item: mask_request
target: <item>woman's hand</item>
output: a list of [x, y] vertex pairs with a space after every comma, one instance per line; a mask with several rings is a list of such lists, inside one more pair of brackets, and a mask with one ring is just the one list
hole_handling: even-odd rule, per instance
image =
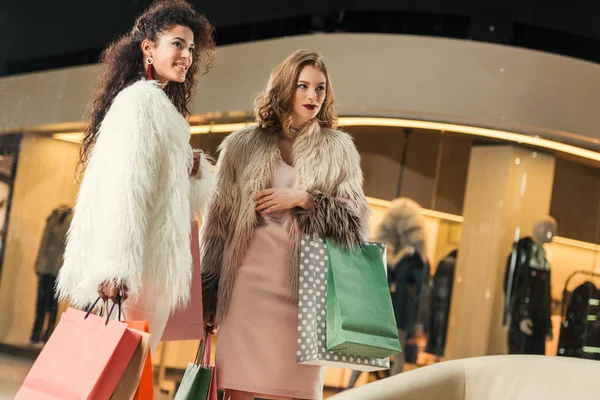
[[109, 299], [114, 302], [117, 295], [120, 295], [121, 301], [125, 301], [128, 297], [128, 287], [125, 285], [117, 286], [117, 279], [107, 280], [100, 284], [98, 291], [99, 297], [105, 301]]
[[204, 315], [203, 319], [204, 321], [205, 328], [205, 332], [209, 332], [214, 335], [216, 328], [217, 330], [218, 326], [215, 322], [215, 317], [214, 313], [209, 315]]
[[257, 204], [256, 211], [266, 214], [276, 211], [288, 210], [296, 207], [300, 207], [306, 210], [312, 208], [312, 199], [308, 192], [299, 189], [277, 188], [261, 190], [253, 199]]
[[202, 152], [198, 151], [194, 151], [193, 154], [193, 165], [191, 170], [189, 174], [190, 177], [195, 177], [199, 174], [200, 170], [201, 162]]

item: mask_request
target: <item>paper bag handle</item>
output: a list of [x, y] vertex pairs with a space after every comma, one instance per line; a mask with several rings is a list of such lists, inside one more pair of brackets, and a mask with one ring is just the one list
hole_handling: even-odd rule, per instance
[[208, 367], [210, 363], [211, 349], [211, 333], [209, 328], [205, 333], [205, 337], [200, 341], [199, 345], [195, 359], [194, 364], [199, 366]]
[[[118, 293], [115, 298], [116, 302], [113, 302], [112, 306], [107, 314], [105, 325], [107, 325], [116, 305], [118, 305], [118, 321], [123, 321], [126, 319], [123, 309], [122, 311], [121, 297]], [[96, 306], [101, 297], [98, 297], [94, 303], [88, 308], [84, 319], [87, 319], [90, 314]], [[102, 308], [99, 315], [102, 316]]]

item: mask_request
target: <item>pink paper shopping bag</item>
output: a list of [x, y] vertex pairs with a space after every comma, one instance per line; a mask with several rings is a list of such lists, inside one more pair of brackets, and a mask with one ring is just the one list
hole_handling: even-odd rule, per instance
[[111, 320], [91, 314], [86, 317], [86, 312], [70, 308], [63, 315], [59, 323], [32, 367], [15, 398], [17, 400], [108, 400], [116, 387], [139, 343], [140, 335], [128, 329], [127, 324]]
[[191, 287], [191, 296], [186, 308], [175, 311], [170, 316], [162, 336], [162, 341], [197, 340], [204, 338], [202, 291], [201, 272], [198, 229], [198, 223], [193, 220], [191, 230], [191, 249], [193, 260], [193, 267]]

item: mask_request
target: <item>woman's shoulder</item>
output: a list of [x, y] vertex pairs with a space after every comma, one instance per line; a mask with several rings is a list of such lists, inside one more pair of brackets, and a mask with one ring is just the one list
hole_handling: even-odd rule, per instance
[[146, 137], [152, 132], [159, 136], [169, 136], [182, 137], [181, 132], [185, 131], [189, 136], [189, 126], [187, 122], [176, 109], [162, 89], [153, 81], [140, 80], [121, 90], [115, 97], [103, 119], [101, 127], [104, 136], [112, 131], [116, 134], [124, 129], [139, 132]]
[[142, 79], [121, 90], [114, 99], [113, 104], [128, 105], [131, 107], [144, 107], [150, 105], [159, 106], [167, 106], [172, 104], [162, 89], [158, 86], [158, 82]]
[[337, 129], [325, 128], [321, 128], [322, 134], [328, 135], [329, 140], [334, 146], [342, 148], [348, 151], [354, 152], [356, 149], [355, 145], [354, 140], [350, 133]]
[[223, 141], [221, 145], [221, 149], [236, 150], [256, 143], [256, 139], [265, 133], [264, 129], [256, 124], [251, 124], [229, 134]]
[[347, 141], [353, 142], [353, 139], [350, 133], [344, 131], [339, 129], [324, 128], [322, 129], [330, 135], [338, 139], [338, 140]]

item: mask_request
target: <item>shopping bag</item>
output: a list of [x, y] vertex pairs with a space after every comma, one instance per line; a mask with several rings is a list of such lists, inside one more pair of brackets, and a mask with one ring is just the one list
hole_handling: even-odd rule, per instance
[[347, 353], [368, 357], [386, 357], [401, 352], [397, 328], [382, 255], [382, 243], [367, 243], [359, 245], [352, 249], [340, 247], [328, 238], [326, 242], [328, 258], [326, 330], [328, 351]]
[[175, 396], [174, 400], [218, 400], [217, 393], [217, 385], [216, 370], [214, 366], [210, 367], [211, 341], [211, 336], [210, 332], [206, 332], [205, 338], [200, 343], [194, 364], [189, 362], [178, 390]]
[[[154, 400], [154, 384], [152, 364], [150, 342], [148, 342], [148, 346], [137, 391], [133, 400]], [[129, 327], [137, 329], [145, 332], [149, 332], [148, 321], [126, 321]]]
[[203, 338], [204, 332], [203, 315], [202, 292], [201, 271], [199, 246], [198, 223], [193, 220], [191, 230], [191, 249], [193, 261], [193, 265], [190, 300], [186, 307], [181, 309], [176, 310], [170, 315], [163, 333], [161, 341], [198, 340]]
[[129, 329], [125, 323], [98, 316], [69, 307], [62, 316], [59, 323], [30, 370], [16, 396], [16, 400], [46, 400], [71, 399], [108, 400], [119, 382], [141, 339], [140, 335]]
[[[364, 357], [354, 354], [344, 354], [327, 350], [326, 324], [327, 320], [327, 298], [328, 284], [327, 280], [328, 268], [328, 256], [325, 240], [315, 235], [306, 235], [302, 237], [300, 256], [298, 331], [297, 362], [303, 364], [342, 368], [364, 371], [388, 370], [390, 366], [389, 358]], [[385, 253], [385, 246], [378, 243], [368, 243], [368, 245], [375, 246], [381, 252]], [[381, 257], [385, 257], [384, 253]]]
[[110, 400], [152, 400], [154, 397], [154, 391], [150, 347], [150, 335], [147, 321], [125, 321], [129, 328], [140, 334], [142, 339], [113, 394]]

